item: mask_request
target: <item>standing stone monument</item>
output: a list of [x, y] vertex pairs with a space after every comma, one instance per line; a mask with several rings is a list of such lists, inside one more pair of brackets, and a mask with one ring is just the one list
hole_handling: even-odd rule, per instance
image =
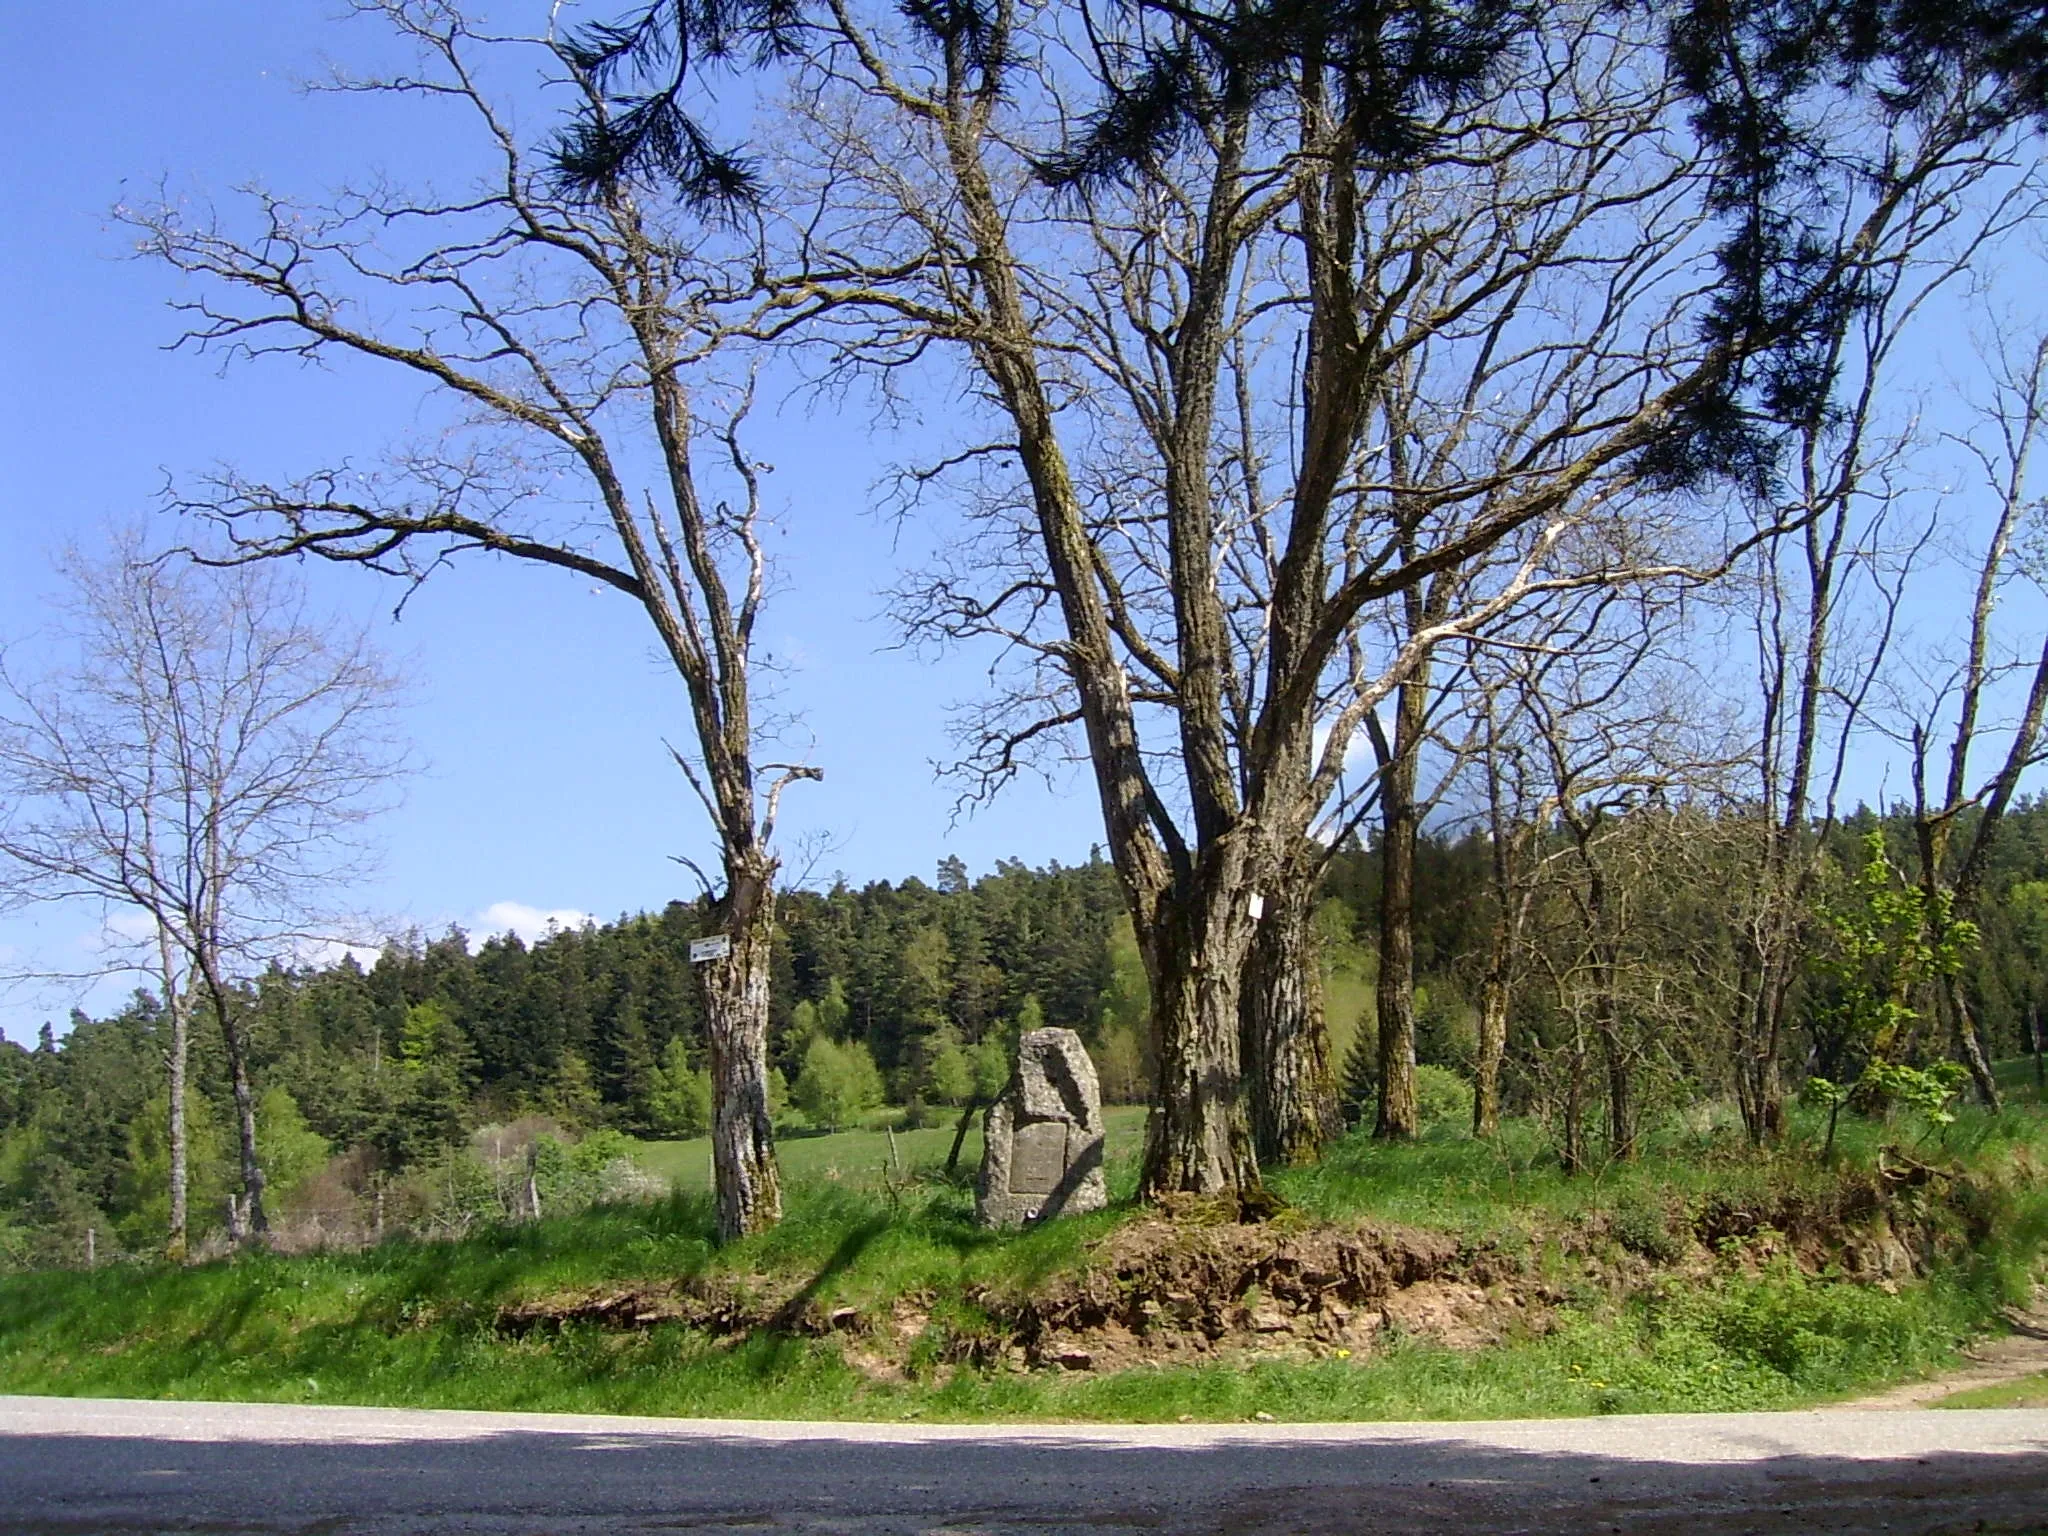
[[986, 1111], [983, 1161], [978, 1191], [977, 1216], [984, 1227], [1012, 1227], [1104, 1207], [1107, 1199], [1103, 1170], [1104, 1128], [1096, 1070], [1078, 1034], [1065, 1028], [1046, 1028], [1027, 1032], [1020, 1038], [1017, 1070], [1001, 1097]]

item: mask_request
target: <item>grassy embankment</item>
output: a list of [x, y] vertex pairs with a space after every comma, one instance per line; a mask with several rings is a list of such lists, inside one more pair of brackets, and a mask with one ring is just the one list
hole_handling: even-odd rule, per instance
[[[1915, 1155], [1964, 1175], [1908, 1196], [1925, 1230], [1950, 1234], [1927, 1278], [1877, 1286], [1804, 1271], [1763, 1231], [1706, 1252], [1691, 1241], [1702, 1210], [1831, 1210], [1845, 1187], [1869, 1187], [1880, 1146], [1914, 1134], [1861, 1123], [1846, 1127], [1835, 1165], [1820, 1166], [1803, 1122], [1785, 1152], [1756, 1160], [1726, 1136], [1667, 1131], [1637, 1165], [1565, 1180], [1532, 1127], [1515, 1126], [1493, 1147], [1441, 1128], [1407, 1148], [1348, 1139], [1319, 1168], [1275, 1176], [1293, 1225], [1367, 1220], [1455, 1234], [1461, 1251], [1486, 1253], [1538, 1280], [1549, 1299], [1540, 1328], [1511, 1329], [1486, 1349], [1456, 1351], [1389, 1328], [1372, 1349], [1099, 1372], [958, 1365], [958, 1341], [990, 1326], [980, 1300], [1055, 1284], [1143, 1216], [1127, 1205], [1012, 1236], [977, 1232], [966, 1188], [934, 1181], [890, 1185], [855, 1174], [887, 1158], [886, 1136], [817, 1137], [787, 1144], [788, 1218], [776, 1232], [718, 1251], [701, 1191], [649, 1206], [606, 1208], [435, 1245], [398, 1241], [364, 1252], [207, 1265], [0, 1276], [0, 1391], [757, 1417], [1195, 1419], [1445, 1418], [1797, 1406], [1935, 1370], [2026, 1287], [2048, 1239], [2048, 1111], [2023, 1104], [1997, 1121], [1971, 1111]], [[675, 1322], [624, 1331], [580, 1323], [508, 1338], [498, 1321], [504, 1305], [675, 1280], [743, 1289], [781, 1276], [814, 1315], [855, 1308], [866, 1331], [839, 1337], [759, 1326], [727, 1340]], [[923, 1329], [882, 1369], [871, 1356], [910, 1297]], [[1113, 1192], [1133, 1183], [1135, 1119], [1119, 1115], [1110, 1163]], [[912, 1162], [942, 1161], [949, 1130], [897, 1137]], [[693, 1149], [654, 1150], [687, 1178]], [[2032, 1100], [2030, 1071], [2010, 1066], [2017, 1099]]]

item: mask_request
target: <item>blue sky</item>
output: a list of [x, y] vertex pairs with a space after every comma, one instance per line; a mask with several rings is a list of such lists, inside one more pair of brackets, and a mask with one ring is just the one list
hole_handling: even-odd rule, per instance
[[[296, 84], [335, 59], [362, 65], [380, 45], [375, 25], [337, 22], [338, 0], [102, 0], [82, 6], [0, 6], [6, 219], [0, 227], [0, 441], [10, 472], [0, 488], [0, 636], [32, 630], [54, 548], [154, 507], [167, 480], [187, 482], [220, 462], [278, 477], [350, 457], [362, 462], [431, 419], [405, 382], [365, 368], [307, 369], [275, 361], [222, 374], [212, 360], [164, 350], [179, 332], [169, 271], [134, 259], [110, 208], [158, 195], [224, 204], [249, 180], [307, 195], [384, 167], [400, 180], [465, 178], [415, 116], [379, 101], [303, 97]], [[614, 916], [694, 893], [693, 880], [668, 855], [706, 856], [711, 840], [660, 739], [684, 732], [680, 689], [633, 604], [555, 571], [477, 562], [434, 579], [390, 625], [394, 589], [359, 571], [310, 570], [323, 602], [377, 622], [415, 685], [411, 727], [425, 769], [385, 828], [386, 874], [350, 905], [424, 927], [536, 928], [546, 914]], [[792, 789], [785, 808], [786, 847], [813, 831], [833, 839], [814, 878], [929, 878], [938, 858], [955, 852], [978, 874], [1000, 857], [1080, 861], [1100, 835], [1093, 790], [1076, 775], [1051, 788], [1020, 780], [998, 804], [952, 826], [953, 787], [935, 781], [931, 763], [948, 755], [947, 706], [977, 694], [988, 656], [937, 659], [893, 651], [881, 595], [934, 531], [897, 529], [875, 513], [879, 483], [903, 448], [854, 407], [816, 412], [801, 398], [763, 400], [750, 446], [777, 469], [767, 484], [782, 594], [763, 625], [766, 649], [793, 662], [779, 704], [800, 716], [826, 783]], [[0, 921], [0, 966], [79, 966], [93, 954], [96, 914], [66, 910]], [[1931, 323], [1914, 368], [1927, 432], [1955, 423], [1971, 328], [1958, 313]], [[103, 1009], [122, 987], [0, 992], [0, 1030], [20, 1041], [79, 1001]], [[1908, 604], [1910, 650], [1952, 639], [1962, 588], [1951, 571], [1933, 571]], [[2016, 325], [2040, 323], [2039, 245], [2015, 250], [1994, 285], [2014, 298]], [[1896, 756], [1875, 745], [1855, 757], [1848, 799], [1904, 791]], [[920, 437], [944, 436], [953, 402], [936, 396], [910, 402]], [[1940, 504], [1944, 529], [1961, 535], [1981, 512], [1973, 494]], [[508, 26], [532, 18], [536, 0], [500, 0]], [[1753, 674], [1734, 667], [1729, 692], [1754, 688]]]
[[[433, 172], [403, 115], [301, 94], [295, 85], [331, 59], [359, 60], [375, 29], [334, 22], [331, 0], [104, 0], [89, 6], [0, 7], [0, 46], [9, 64], [0, 121], [9, 145], [0, 244], [0, 446], [10, 470], [0, 497], [0, 633], [31, 629], [55, 547], [154, 506], [167, 477], [187, 479], [221, 461], [285, 474], [350, 454], [366, 459], [415, 420], [417, 396], [386, 376], [275, 364], [222, 374], [211, 361], [163, 349], [177, 335], [168, 271], [130, 258], [109, 208], [156, 192], [225, 201], [248, 180], [309, 194], [367, 166]], [[455, 920], [477, 930], [551, 911], [609, 916], [692, 894], [693, 881], [667, 854], [705, 854], [709, 839], [660, 740], [683, 730], [680, 687], [653, 652], [644, 619], [630, 602], [552, 571], [477, 563], [435, 579], [390, 626], [393, 589], [358, 571], [310, 570], [323, 602], [379, 620], [417, 688], [410, 726], [426, 768], [385, 828], [386, 875], [351, 904], [435, 928]], [[768, 485], [783, 592], [764, 624], [769, 649], [794, 661], [782, 701], [802, 716], [828, 779], [786, 797], [787, 832], [825, 831], [834, 840], [817, 873], [862, 880], [924, 876], [949, 852], [980, 873], [1001, 856], [1079, 861], [1099, 835], [1093, 794], [1077, 779], [1051, 790], [1021, 782], [997, 805], [951, 827], [952, 792], [929, 765], [947, 754], [946, 706], [974, 694], [982, 668], [971, 656], [943, 662], [893, 651], [880, 593], [912, 555], [871, 511], [891, 454], [860, 415], [815, 418], [799, 399], [763, 402], [754, 447], [778, 468]], [[0, 922], [0, 961], [75, 964], [88, 953], [97, 919], [68, 910]], [[62, 1022], [75, 988], [0, 996], [0, 1030], [23, 1041], [46, 1016]]]

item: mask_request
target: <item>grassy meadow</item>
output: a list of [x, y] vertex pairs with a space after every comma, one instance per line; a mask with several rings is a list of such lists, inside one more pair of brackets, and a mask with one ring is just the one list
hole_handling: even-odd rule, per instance
[[[943, 1170], [956, 1132], [950, 1115], [943, 1123], [909, 1130], [863, 1129], [824, 1133], [785, 1134], [777, 1140], [777, 1151], [786, 1184], [793, 1186], [822, 1183], [879, 1189], [901, 1174], [935, 1175]], [[639, 1142], [635, 1157], [646, 1170], [668, 1180], [678, 1193], [699, 1194], [711, 1189], [711, 1145], [708, 1136], [681, 1140]], [[1136, 1159], [1141, 1145], [1145, 1112], [1143, 1106], [1110, 1106], [1104, 1110], [1110, 1166]], [[981, 1115], [975, 1114], [962, 1146], [958, 1168], [971, 1172], [979, 1167], [982, 1151]]]

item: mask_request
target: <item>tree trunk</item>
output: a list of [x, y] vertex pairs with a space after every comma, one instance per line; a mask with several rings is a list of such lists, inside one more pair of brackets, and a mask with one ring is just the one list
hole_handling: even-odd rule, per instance
[[1632, 1075], [1610, 998], [1601, 1004], [1599, 1027], [1604, 1068], [1607, 1081], [1609, 1154], [1616, 1162], [1634, 1159], [1637, 1141], [1632, 1094]]
[[1138, 929], [1153, 992], [1153, 1033], [1158, 1065], [1154, 1102], [1148, 1116], [1140, 1195], [1147, 1200], [1173, 1193], [1217, 1194], [1256, 1187], [1260, 1179], [1242, 1092], [1240, 1045], [1240, 995], [1252, 939], [1243, 837], [1225, 836], [1205, 854], [1186, 894], [1178, 892], [1158, 904], [1153, 921]]
[[[1376, 732], [1373, 740], [1381, 755], [1380, 787], [1383, 827], [1379, 913], [1379, 965], [1376, 990], [1380, 1082], [1375, 1137], [1387, 1139], [1413, 1138], [1419, 1130], [1415, 1083], [1414, 963], [1413, 946], [1414, 875], [1419, 819], [1416, 795], [1422, 736], [1429, 693], [1429, 669], [1426, 662], [1398, 690], [1396, 732], [1390, 753]], [[1411, 629], [1419, 626], [1420, 618], [1411, 612]]]
[[1943, 989], [1946, 993], [1953, 1041], [1958, 1057], [1969, 1071], [1981, 1103], [1995, 1114], [2002, 1109], [2001, 1097], [1959, 978], [1952, 975], [1944, 978]]
[[1507, 1034], [1508, 989], [1496, 964], [1482, 983], [1477, 1051], [1475, 1060], [1474, 1135], [1486, 1139], [1496, 1134], [1499, 1128], [1500, 1100], [1499, 1084]]
[[253, 1091], [248, 1066], [246, 1036], [228, 1011], [222, 1017], [222, 1032], [230, 1069], [232, 1092], [235, 1108], [242, 1189], [243, 1220], [249, 1238], [260, 1242], [267, 1238], [269, 1228], [264, 1198], [265, 1176], [260, 1165]]
[[1479, 1029], [1475, 1055], [1474, 1136], [1485, 1140], [1498, 1134], [1500, 1113], [1500, 1081], [1505, 1055], [1512, 980], [1516, 971], [1516, 956], [1533, 894], [1526, 876], [1518, 872], [1523, 827], [1513, 824], [1504, 799], [1502, 777], [1497, 759], [1496, 722], [1489, 702], [1487, 717], [1489, 731], [1487, 756], [1482, 765], [1488, 791], [1490, 868], [1496, 909], [1489, 936], [1487, 967], [1480, 989]]
[[1261, 1165], [1298, 1166], [1315, 1162], [1337, 1118], [1313, 923], [1315, 884], [1306, 874], [1277, 873], [1263, 894], [1264, 910], [1255, 926], [1241, 1000], [1246, 1076], [1249, 1082], [1253, 1144]]
[[[1632, 1091], [1632, 1069], [1620, 1023], [1617, 989], [1618, 958], [1611, 946], [1602, 944], [1597, 951], [1594, 982], [1598, 990], [1595, 1000], [1595, 1021], [1607, 1085], [1609, 1156], [1616, 1161], [1630, 1161], [1636, 1153], [1636, 1131]], [[1605, 880], [1596, 875], [1592, 908], [1596, 921], [1606, 921]]]
[[988, 1108], [991, 1101], [979, 1096], [971, 1096], [964, 1107], [958, 1121], [945, 1166], [945, 1172], [949, 1177], [956, 1171], [966, 1136], [971, 1128], [972, 1120], [975, 1114]]
[[235, 1111], [242, 1194], [238, 1206], [238, 1219], [231, 1224], [238, 1245], [245, 1240], [265, 1241], [268, 1235], [268, 1218], [263, 1196], [266, 1182], [260, 1163], [253, 1089], [249, 1069], [247, 1039], [233, 1006], [231, 995], [213, 955], [202, 953], [197, 960], [197, 968], [218, 1021], [228, 1066]]
[[168, 1176], [169, 1216], [165, 1250], [168, 1261], [182, 1264], [188, 1253], [188, 1137], [185, 1099], [189, 1050], [188, 1008], [182, 1000], [172, 999], [166, 1003], [172, 1033], [167, 1054], [168, 1108]]
[[165, 1255], [171, 1263], [181, 1263], [187, 1258], [189, 1230], [189, 1166], [186, 1087], [188, 1073], [190, 990], [180, 985], [180, 970], [171, 932], [159, 918], [156, 925], [158, 971], [169, 1034], [165, 1058], [168, 1092], [168, 1214]]
[[1414, 778], [1412, 758], [1405, 765], [1399, 761], [1386, 772], [1382, 792], [1386, 810], [1379, 909], [1379, 963], [1376, 987], [1379, 1087], [1375, 1137], [1390, 1139], [1413, 1138], [1419, 1129], [1415, 1084], [1414, 958], [1412, 933], [1416, 821], [1412, 793]]
[[719, 1241], [728, 1242], [773, 1226], [781, 1216], [780, 1186], [768, 1092], [767, 1047], [774, 896], [772, 863], [763, 862], [731, 871], [727, 931], [731, 946], [728, 955], [701, 964], [714, 1103], [713, 1160]]
[[1580, 1025], [1574, 1020], [1563, 1111], [1563, 1123], [1560, 1150], [1561, 1170], [1568, 1176], [1576, 1176], [1584, 1168], [1583, 1122], [1583, 1087], [1585, 1056], [1584, 1044]]
[[1738, 1034], [1736, 1073], [1737, 1101], [1751, 1145], [1761, 1148], [1775, 1138], [1782, 1123], [1782, 1088], [1778, 1068], [1782, 1023], [1790, 993], [1790, 966], [1773, 960], [1769, 955], [1758, 955], [1756, 991], [1746, 1008]]

